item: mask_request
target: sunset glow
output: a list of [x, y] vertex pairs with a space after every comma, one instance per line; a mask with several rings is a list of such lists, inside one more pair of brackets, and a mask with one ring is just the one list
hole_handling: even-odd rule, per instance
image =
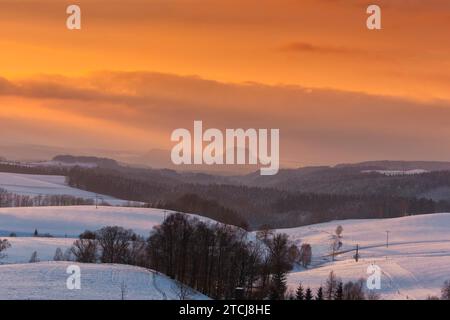
[[[0, 122], [2, 133], [0, 144], [15, 143], [114, 149], [146, 150], [170, 147], [169, 135], [173, 129], [201, 118], [212, 126], [277, 127], [281, 128], [282, 158], [286, 164], [293, 159], [296, 165], [383, 158], [411, 158], [450, 159], [450, 152], [435, 147], [449, 142], [450, 72], [450, 4], [446, 1], [376, 1], [383, 10], [383, 30], [369, 31], [365, 26], [367, 2], [363, 1], [292, 0], [270, 1], [213, 0], [209, 1], [187, 0], [77, 1], [82, 10], [82, 30], [70, 31], [65, 28], [66, 8], [72, 1], [34, 0], [1, 0], [0, 5]], [[418, 147], [413, 150], [403, 147], [410, 144]], [[424, 140], [437, 142], [425, 145]], [[69, 131], [78, 131], [75, 137]]]

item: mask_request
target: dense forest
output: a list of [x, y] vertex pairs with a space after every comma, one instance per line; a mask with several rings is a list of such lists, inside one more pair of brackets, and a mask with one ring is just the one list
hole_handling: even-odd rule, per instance
[[[205, 174], [179, 173], [169, 170], [159, 170], [125, 167], [120, 165], [92, 168], [76, 167], [29, 167], [18, 165], [0, 164], [0, 171], [39, 174], [56, 174], [66, 176], [67, 183], [73, 187], [126, 200], [142, 202], [147, 206], [202, 215], [221, 222], [252, 230], [265, 226], [280, 228], [298, 226], [340, 219], [375, 218], [388, 218], [409, 215], [450, 211], [450, 201], [445, 197], [437, 197], [435, 190], [450, 188], [450, 172], [446, 171], [431, 172], [418, 175], [397, 176], [391, 177], [376, 173], [362, 173], [346, 167], [334, 169], [327, 167], [305, 168], [288, 175], [290, 180], [286, 176], [287, 170], [272, 178], [272, 184], [263, 183], [267, 177], [254, 176], [228, 177], [217, 177]], [[13, 203], [19, 205], [49, 203], [79, 203], [81, 199], [32, 199], [25, 197], [14, 197], [3, 194], [3, 206]], [[293, 182], [291, 188], [274, 187], [289, 181]], [[264, 187], [255, 185], [258, 180]], [[305, 191], [294, 191], [300, 189]]]
[[168, 216], [164, 222], [153, 229], [148, 238], [143, 238], [132, 231], [116, 226], [110, 226], [94, 231], [84, 231], [65, 255], [61, 250], [55, 252], [55, 260], [74, 260], [84, 263], [113, 263], [135, 265], [156, 270], [178, 281], [177, 285], [173, 287], [180, 300], [188, 300], [194, 289], [214, 299], [295, 300], [373, 300], [381, 298], [378, 294], [366, 288], [364, 280], [343, 282], [333, 271], [325, 278], [322, 286], [314, 290], [299, 283], [295, 291], [288, 290], [287, 275], [296, 265], [303, 268], [308, 268], [312, 260], [312, 248], [308, 243], [304, 243], [299, 247], [291, 241], [286, 234], [262, 230], [253, 235], [239, 228], [217, 223], [208, 223], [181, 213], [176, 213]]
[[[174, 279], [215, 299], [230, 299], [238, 297], [248, 299], [263, 299], [269, 297], [273, 299], [284, 299], [286, 292], [286, 275], [293, 267], [294, 263], [300, 262], [302, 255], [299, 248], [290, 243], [286, 235], [267, 232], [258, 233], [256, 241], [249, 241], [247, 232], [239, 228], [217, 223], [207, 223], [183, 214], [172, 214], [160, 225], [154, 228], [147, 240], [121, 227], [105, 227], [96, 231], [87, 231], [80, 235], [80, 239], [75, 241], [71, 251], [76, 261], [87, 263], [115, 263], [137, 265], [159, 271]], [[312, 254], [309, 248], [309, 262]]]
[[167, 185], [130, 177], [119, 172], [103, 169], [88, 169], [74, 168], [68, 172], [67, 182], [71, 186], [94, 192], [106, 194], [120, 198], [129, 200], [146, 202], [150, 206], [203, 215], [222, 222], [237, 225], [243, 227], [247, 225], [252, 229], [256, 229], [263, 225], [268, 225], [274, 228], [290, 227], [328, 221], [336, 219], [363, 218], [387, 218], [446, 211], [450, 211], [450, 203], [446, 201], [435, 201], [425, 198], [397, 196], [391, 193], [383, 194], [359, 194], [353, 195], [337, 194], [288, 192], [273, 188], [267, 188], [249, 187], [240, 185], [214, 184], [210, 185], [181, 183], [176, 185]]

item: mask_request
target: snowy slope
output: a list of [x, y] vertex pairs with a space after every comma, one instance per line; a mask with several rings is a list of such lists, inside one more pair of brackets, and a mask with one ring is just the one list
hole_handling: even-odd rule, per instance
[[[0, 172], [0, 188], [15, 194], [32, 196], [45, 195], [69, 195], [73, 197], [96, 200], [96, 194], [91, 192], [86, 191], [70, 187], [66, 184], [64, 176], [46, 175], [39, 175], [21, 174]], [[99, 201], [103, 200], [111, 205], [127, 205], [130, 201], [121, 200], [105, 195], [98, 195]]]
[[[154, 226], [160, 224], [164, 221], [164, 217], [171, 212], [159, 209], [125, 207], [103, 207], [99, 206], [97, 210], [94, 206], [68, 206], [62, 207], [0, 208], [0, 235], [7, 236], [10, 232], [32, 234], [37, 228], [40, 234], [48, 233], [54, 236], [65, 237], [76, 237], [85, 230], [95, 230], [107, 226], [120, 226], [132, 230], [140, 235], [147, 236]], [[212, 221], [212, 220], [194, 215], [190, 215], [206, 221]]]
[[[307, 242], [311, 244], [313, 252], [313, 264], [309, 270], [299, 270], [290, 274], [288, 280], [291, 289], [295, 288], [300, 280], [304, 285], [316, 288], [325, 283], [328, 272], [333, 271], [345, 281], [361, 278], [367, 278], [367, 267], [373, 263], [379, 266], [382, 272], [381, 295], [387, 299], [424, 299], [429, 295], [439, 295], [443, 282], [450, 279], [450, 213], [413, 216], [391, 219], [349, 220], [332, 222], [296, 228], [276, 230], [287, 234], [298, 244]], [[329, 255], [332, 235], [339, 224], [344, 228], [342, 240], [343, 246], [340, 250], [342, 254], [338, 255], [333, 263]], [[355, 245], [359, 244], [359, 252], [361, 259], [357, 263], [353, 258]], [[386, 248], [386, 231], [389, 231], [389, 246]]]
[[[298, 268], [288, 275], [288, 285], [293, 291], [301, 280], [304, 286], [315, 288], [324, 284], [330, 271], [334, 272], [345, 281], [368, 277], [367, 268], [373, 263], [379, 266], [382, 272], [380, 293], [384, 299], [423, 299], [430, 295], [439, 295], [440, 288], [445, 280], [450, 280], [450, 213], [412, 216], [392, 219], [380, 219], [336, 221], [297, 228], [275, 230], [286, 234], [299, 246], [303, 243], [310, 243], [313, 251], [313, 262], [309, 269], [305, 270]], [[69, 207], [0, 208], [0, 230], [31, 233], [37, 228], [40, 233], [50, 233], [56, 236], [75, 236], [87, 229], [94, 230], [109, 225], [117, 225], [132, 229], [140, 234], [147, 236], [149, 231], [164, 220], [164, 215], [170, 213], [157, 209], [105, 207], [81, 206]], [[28, 261], [32, 252], [37, 251], [41, 261], [51, 260], [57, 247], [63, 250], [72, 244], [73, 239], [58, 238], [50, 239], [28, 237], [30, 238], [9, 238], [13, 246], [6, 252], [8, 256], [4, 263], [19, 263]], [[338, 225], [344, 226], [341, 240], [343, 244], [335, 262], [331, 261], [329, 249], [333, 233]], [[352, 257], [357, 243], [359, 247], [360, 260], [356, 263]], [[389, 247], [386, 247], [386, 231], [389, 231]], [[212, 221], [206, 218], [198, 217], [203, 220]]]
[[353, 260], [349, 259], [335, 262], [321, 267], [298, 272], [289, 273], [288, 284], [291, 290], [295, 291], [300, 281], [304, 287], [309, 286], [316, 289], [320, 286], [324, 286], [328, 275], [332, 271], [343, 281], [355, 281], [361, 278], [366, 280], [368, 276], [367, 271], [368, 266], [373, 263], [381, 268], [381, 290], [374, 290], [379, 293], [382, 299], [401, 299], [426, 299], [429, 295], [440, 296], [440, 290], [444, 281], [450, 280], [450, 256], [447, 252], [447, 255], [433, 255], [401, 256], [382, 258], [368, 258], [362, 259], [357, 263]]
[[25, 233], [32, 234], [36, 228], [41, 234], [48, 233], [54, 236], [77, 236], [85, 230], [95, 230], [105, 226], [113, 226], [117, 225], [126, 228], [131, 228], [136, 232], [143, 235], [147, 235], [154, 226], [161, 223], [164, 218], [164, 214], [162, 210], [153, 209], [110, 207], [99, 207], [96, 210], [95, 206], [70, 206], [66, 207], [51, 207], [9, 208], [0, 208], [0, 229], [4, 235], [7, 232]]
[[12, 246], [5, 251], [6, 257], [0, 261], [1, 264], [9, 264], [28, 263], [33, 252], [37, 252], [39, 261], [53, 261], [57, 247], [61, 249], [63, 253], [72, 246], [73, 242], [77, 239], [71, 238], [50, 238], [28, 237], [18, 237], [6, 238], [2, 237], [1, 239], [7, 239]]
[[[81, 270], [81, 290], [68, 290], [66, 284], [68, 275], [66, 271], [68, 266], [75, 263], [71, 262], [42, 262], [27, 264], [5, 265], [0, 266], [0, 300], [16, 299], [21, 300], [52, 300], [56, 299], [69, 300], [120, 300], [122, 296], [121, 286], [125, 285], [124, 295], [125, 299], [134, 300], [178, 300], [177, 287], [174, 281], [163, 275], [150, 270], [132, 266], [101, 264], [77, 264]], [[203, 300], [209, 298], [194, 291], [188, 298]]]

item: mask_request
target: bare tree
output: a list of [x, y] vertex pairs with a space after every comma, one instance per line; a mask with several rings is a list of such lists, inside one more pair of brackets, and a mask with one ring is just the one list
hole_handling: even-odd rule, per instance
[[61, 248], [58, 247], [55, 252], [53, 260], [56, 261], [64, 261], [64, 255], [61, 249]]
[[300, 255], [300, 251], [296, 245], [294, 244], [293, 244], [289, 247], [288, 254], [288, 258], [291, 265], [292, 263], [292, 265], [298, 261], [299, 261]]
[[140, 266], [145, 267], [148, 265], [147, 244], [144, 238], [140, 236], [136, 236], [132, 238], [134, 238], [130, 243], [126, 259], [126, 263], [128, 264]]
[[130, 230], [127, 230], [121, 227], [115, 226], [113, 227], [107, 227], [103, 228], [96, 232], [96, 236], [98, 243], [102, 250], [101, 255], [101, 261], [104, 263], [126, 263], [128, 255], [128, 250], [131, 243], [134, 237], [134, 233]]
[[331, 271], [326, 281], [325, 290], [325, 298], [328, 300], [332, 300], [334, 297], [340, 281], [339, 281], [334, 272], [335, 271]]
[[262, 225], [256, 233], [257, 238], [264, 242], [268, 241], [268, 239], [272, 238], [274, 234], [273, 228], [270, 227], [272, 226], [266, 225]]
[[338, 237], [334, 236], [333, 237], [330, 245], [330, 249], [333, 262], [334, 260], [338, 250], [341, 248], [342, 244]]
[[343, 228], [341, 225], [338, 225], [336, 228], [335, 233], [338, 238], [341, 238], [342, 237], [342, 233], [344, 229]]
[[71, 248], [67, 248], [64, 253], [63, 260], [64, 261], [72, 261], [73, 259], [73, 254]]
[[450, 280], [446, 280], [448, 281], [445, 281], [441, 289], [441, 299], [444, 300], [450, 300]]
[[30, 263], [36, 263], [40, 261], [38, 257], [37, 251], [34, 251], [31, 256], [29, 262]]
[[377, 292], [374, 290], [368, 290], [367, 294], [366, 295], [366, 299], [369, 300], [379, 300], [381, 299], [381, 295]]
[[305, 243], [301, 245], [299, 260], [302, 266], [305, 268], [311, 263], [312, 259], [312, 249], [310, 244], [306, 243]]
[[191, 288], [176, 280], [174, 285], [172, 285], [172, 289], [180, 300], [189, 300], [193, 294], [194, 292]]
[[343, 287], [343, 300], [365, 300], [365, 296], [364, 287], [365, 283], [364, 279], [361, 279], [356, 282], [348, 281]]
[[8, 240], [5, 239], [1, 240], [0, 238], [0, 260], [5, 259], [7, 255], [4, 253], [7, 249], [11, 247], [11, 245]]
[[74, 256], [76, 261], [86, 263], [95, 263], [97, 260], [97, 244], [96, 240], [82, 239], [80, 239], [75, 241], [71, 249], [71, 252]]

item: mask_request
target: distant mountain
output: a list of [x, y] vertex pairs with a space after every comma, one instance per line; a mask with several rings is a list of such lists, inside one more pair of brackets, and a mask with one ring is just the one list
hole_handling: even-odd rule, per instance
[[352, 164], [340, 164], [335, 166], [335, 168], [356, 168], [378, 170], [400, 170], [404, 171], [420, 169], [428, 171], [443, 171], [450, 170], [450, 162], [440, 161], [396, 161], [384, 160], [382, 161], [369, 161]]
[[[252, 229], [266, 223], [278, 228], [328, 221], [336, 219], [396, 217], [408, 214], [419, 214], [437, 212], [447, 212], [450, 207], [450, 170], [426, 171], [416, 169], [416, 174], [384, 174], [388, 171], [397, 167], [362, 165], [345, 165], [333, 167], [322, 166], [280, 170], [276, 176], [261, 176], [258, 171], [245, 175], [225, 176], [213, 174], [178, 171], [167, 169], [155, 169], [124, 165], [110, 159], [84, 156], [65, 156], [57, 157], [45, 165], [16, 164], [12, 165], [0, 163], [0, 171], [31, 174], [61, 175], [67, 177], [68, 184], [72, 187], [125, 200], [144, 202], [161, 208], [201, 214], [214, 214], [224, 220], [230, 218], [230, 214], [223, 214], [229, 210], [245, 220]], [[96, 163], [96, 166], [76, 165], [60, 165], [61, 161], [76, 164]], [[416, 168], [412, 165], [404, 168]]]
[[[153, 149], [139, 156], [134, 155], [127, 157], [122, 157], [118, 160], [131, 164], [156, 169], [169, 169], [186, 172], [200, 172], [208, 174], [221, 175], [231, 175], [246, 174], [260, 169], [258, 165], [182, 165], [174, 165], [171, 160], [171, 151], [162, 149]], [[249, 152], [245, 150], [246, 154]]]
[[99, 167], [108, 168], [115, 168], [119, 167], [119, 164], [115, 160], [107, 158], [101, 158], [90, 156], [82, 156], [62, 155], [58, 155], [53, 158], [52, 161], [67, 164], [80, 164], [95, 165]]
[[292, 192], [350, 195], [386, 195], [410, 197], [421, 197], [433, 199], [437, 201], [442, 200], [450, 201], [450, 162], [404, 161], [371, 161], [357, 164], [345, 164], [332, 167], [308, 167], [296, 169], [284, 169], [274, 176], [261, 176], [256, 172], [248, 175], [233, 177], [233, 183], [252, 187], [271, 188]]

